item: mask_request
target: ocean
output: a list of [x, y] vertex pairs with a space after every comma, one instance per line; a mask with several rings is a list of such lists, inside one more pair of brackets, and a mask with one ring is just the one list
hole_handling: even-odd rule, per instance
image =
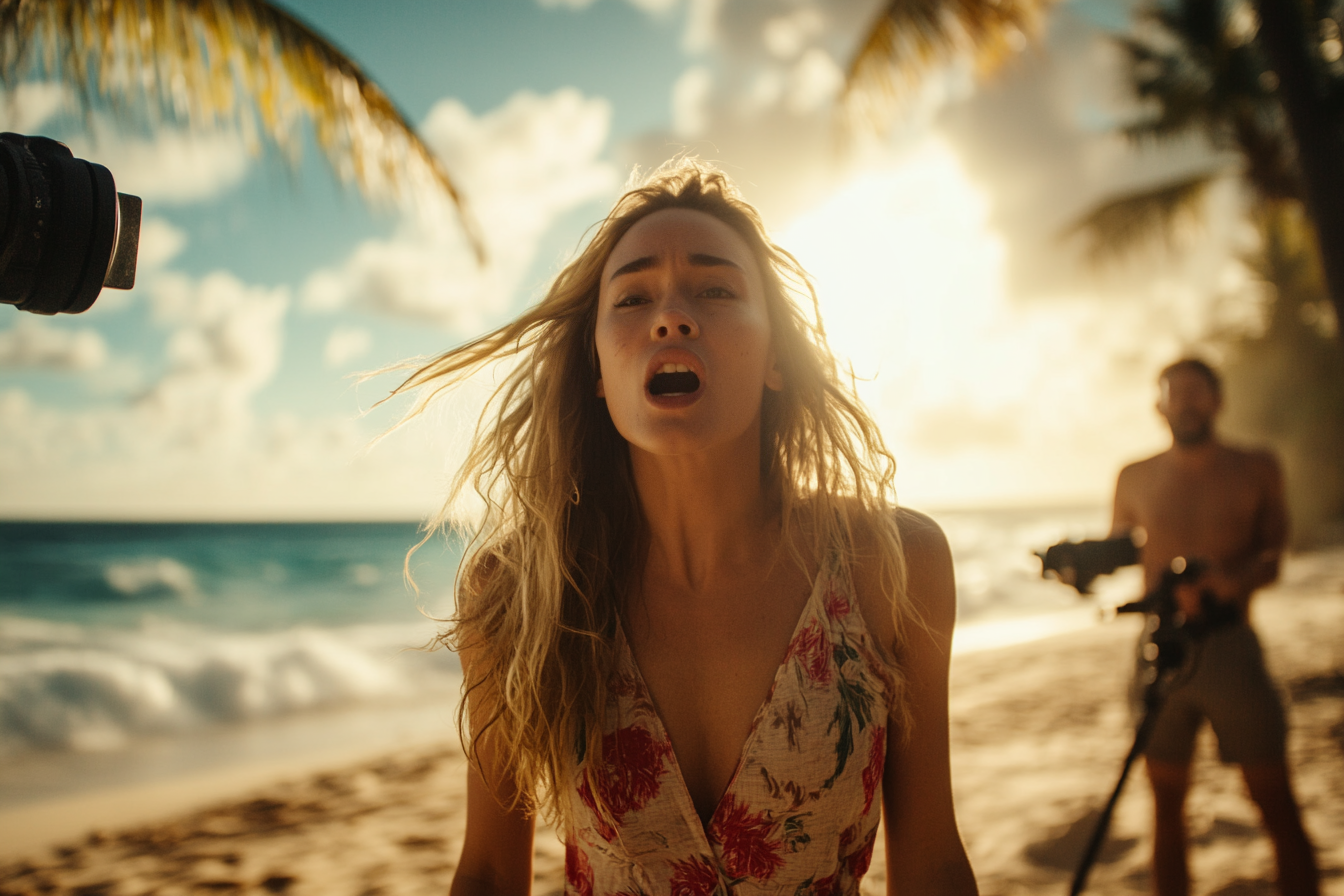
[[[415, 523], [150, 524], [146, 523], [0, 522], [0, 806], [9, 807], [106, 784], [131, 782], [338, 742], [376, 747], [450, 733], [461, 670], [450, 651], [420, 651], [437, 630], [433, 617], [447, 615], [461, 543], [436, 537], [414, 554], [412, 566], [419, 593], [409, 588], [401, 572], [407, 549], [420, 539]], [[1097, 603], [1040, 576], [1040, 562], [1030, 553], [1061, 539], [1104, 535], [1107, 521], [1103, 507], [945, 512], [934, 514], [949, 536], [958, 578], [958, 649], [977, 649], [1097, 623]], [[1101, 604], [1136, 596], [1138, 577], [1122, 573], [1102, 582]]]

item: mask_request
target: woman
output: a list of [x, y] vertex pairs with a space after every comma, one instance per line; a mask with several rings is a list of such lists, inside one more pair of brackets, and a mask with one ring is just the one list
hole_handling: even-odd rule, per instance
[[431, 362], [402, 385], [430, 397], [488, 362], [514, 362], [479, 430], [455, 493], [474, 486], [488, 507], [459, 577], [456, 612], [441, 640], [461, 653], [466, 695], [459, 721], [470, 756], [467, 834], [452, 894], [529, 893], [535, 815], [552, 818], [565, 836], [567, 894], [857, 893], [884, 814], [889, 893], [975, 893], [975, 884], [954, 822], [948, 765], [947, 664], [954, 610], [952, 566], [943, 533], [927, 517], [893, 508], [893, 463], [826, 346], [811, 286], [795, 259], [768, 241], [758, 217], [721, 173], [695, 160], [677, 160], [622, 197], [579, 257], [559, 274], [546, 297], [516, 321]]

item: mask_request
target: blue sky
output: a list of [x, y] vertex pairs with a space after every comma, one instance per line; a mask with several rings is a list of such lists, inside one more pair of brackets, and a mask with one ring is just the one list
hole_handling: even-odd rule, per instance
[[468, 387], [423, 422], [369, 449], [370, 440], [394, 419], [387, 409], [360, 416], [395, 380], [353, 386], [352, 374], [447, 348], [499, 322], [534, 298], [613, 199], [635, 163], [649, 168], [683, 148], [720, 161], [762, 209], [773, 232], [816, 274], [836, 349], [853, 360], [863, 392], [900, 462], [902, 495], [924, 505], [1104, 500], [1119, 462], [1161, 445], [1151, 408], [1151, 377], [1165, 359], [1200, 342], [1216, 314], [1247, 314], [1247, 276], [1233, 258], [1247, 240], [1234, 190], [1214, 191], [1212, 225], [1180, 256], [1152, 255], [1099, 276], [1057, 233], [1096, 199], [1209, 161], [1199, 145], [1139, 153], [1110, 130], [1133, 111], [1104, 31], [1125, 26], [1128, 3], [1093, 0], [1059, 3], [1042, 35], [992, 81], [978, 85], [959, 65], [931, 77], [891, 136], [839, 152], [832, 115], [841, 72], [875, 6], [871, 0], [549, 0], [366, 3], [288, 0], [283, 4], [351, 54], [403, 110], [460, 184], [484, 228], [493, 264], [476, 268], [454, 222], [370, 209], [354, 189], [342, 189], [311, 145], [293, 167], [272, 150], [250, 155], [237, 133], [125, 127], [96, 109], [92, 128], [56, 86], [30, 81], [0, 106], [2, 128], [55, 136], [113, 171], [120, 189], [144, 196], [147, 226], [136, 290], [104, 294], [88, 314], [49, 320], [0, 311], [0, 516], [128, 518], [417, 518], [439, 501], [484, 392]]

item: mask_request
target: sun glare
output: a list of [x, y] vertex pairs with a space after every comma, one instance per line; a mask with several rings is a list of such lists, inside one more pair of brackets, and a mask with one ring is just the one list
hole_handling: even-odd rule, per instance
[[[1055, 304], [1048, 308], [1023, 307], [1008, 300], [1005, 282], [1006, 245], [990, 224], [990, 202], [964, 171], [952, 147], [932, 137], [887, 169], [860, 174], [778, 235], [815, 278], [831, 346], [859, 377], [859, 390], [901, 463], [901, 495], [934, 505], [1102, 499], [1113, 480], [1115, 465], [1151, 434], [1143, 401], [1114, 392], [1108, 352], [1098, 351], [1090, 332], [1106, 325], [1105, 313], [1094, 299]], [[1100, 428], [1120, 435], [1111, 445], [1096, 439]]]

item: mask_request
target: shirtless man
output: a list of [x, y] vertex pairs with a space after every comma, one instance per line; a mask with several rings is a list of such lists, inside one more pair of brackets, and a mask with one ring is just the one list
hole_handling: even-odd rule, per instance
[[1264, 666], [1258, 641], [1249, 625], [1248, 606], [1256, 589], [1275, 581], [1288, 527], [1281, 472], [1273, 454], [1243, 450], [1219, 442], [1213, 424], [1221, 405], [1221, 383], [1215, 371], [1202, 361], [1184, 358], [1161, 373], [1158, 409], [1171, 429], [1173, 444], [1167, 451], [1124, 467], [1117, 482], [1112, 529], [1113, 537], [1141, 528], [1147, 534], [1142, 550], [1146, 587], [1152, 590], [1175, 557], [1203, 560], [1209, 567], [1199, 581], [1179, 587], [1176, 597], [1187, 618], [1200, 617], [1201, 592], [1234, 608], [1237, 622], [1211, 631], [1192, 654], [1193, 669], [1169, 691], [1145, 754], [1155, 799], [1154, 878], [1158, 896], [1186, 896], [1190, 890], [1184, 809], [1195, 737], [1205, 717], [1213, 724], [1222, 761], [1238, 764], [1275, 846], [1281, 894], [1318, 894], [1318, 875], [1312, 847], [1302, 826], [1285, 759], [1286, 724], [1283, 707]]

